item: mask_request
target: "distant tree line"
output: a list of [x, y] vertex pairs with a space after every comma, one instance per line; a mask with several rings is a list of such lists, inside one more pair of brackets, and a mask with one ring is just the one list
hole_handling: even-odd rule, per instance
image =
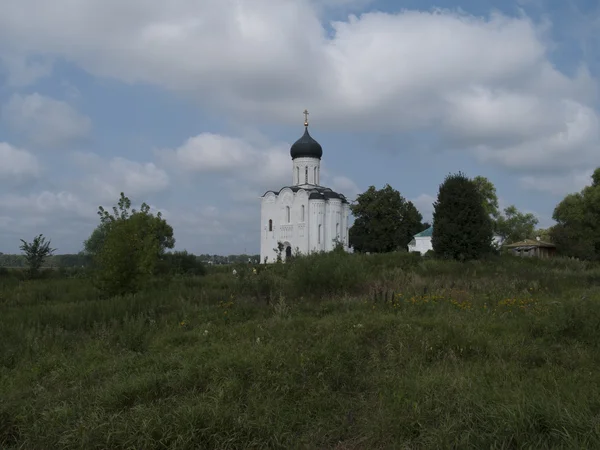
[[[78, 268], [90, 266], [92, 258], [83, 252], [75, 254], [58, 254], [47, 256], [41, 266], [43, 268]], [[249, 261], [253, 263], [259, 261], [260, 255], [241, 254], [224, 256], [218, 255], [201, 254], [194, 256], [198, 261], [205, 264], [213, 264], [218, 265], [248, 263]], [[4, 254], [0, 253], [0, 267], [11, 268], [24, 268], [28, 267], [26, 256], [22, 254]]]
[[[500, 211], [495, 185], [482, 175], [471, 179], [462, 173], [448, 175], [440, 186], [437, 198], [434, 204], [432, 246], [437, 256], [463, 260], [477, 258], [487, 253], [498, 251], [493, 244], [494, 235], [498, 236], [504, 244], [519, 242], [528, 239], [538, 239], [554, 243], [559, 254], [586, 260], [600, 260], [600, 167], [592, 174], [592, 183], [580, 192], [567, 195], [554, 209], [553, 218], [557, 223], [546, 230], [537, 228], [539, 221], [534, 214], [521, 212], [513, 204]], [[415, 234], [429, 227], [413, 203], [406, 199], [387, 183], [383, 188], [378, 190], [372, 185], [357, 198], [350, 208], [356, 220], [350, 230], [350, 244], [356, 252], [385, 252], [405, 250]]]

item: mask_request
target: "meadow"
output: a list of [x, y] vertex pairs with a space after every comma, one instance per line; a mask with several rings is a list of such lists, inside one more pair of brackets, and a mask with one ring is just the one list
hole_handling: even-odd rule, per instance
[[104, 298], [81, 272], [53, 271], [40, 280], [24, 280], [18, 272], [4, 270], [0, 275], [0, 449], [189, 449], [276, 449], [433, 449], [600, 448], [600, 265], [565, 259], [538, 261], [507, 256], [469, 263], [438, 261], [404, 253], [377, 255], [347, 255], [332, 253], [300, 258], [291, 263], [268, 266], [236, 266], [238, 277], [232, 276], [232, 266], [210, 267], [206, 276], [157, 280], [145, 291], [131, 296]]

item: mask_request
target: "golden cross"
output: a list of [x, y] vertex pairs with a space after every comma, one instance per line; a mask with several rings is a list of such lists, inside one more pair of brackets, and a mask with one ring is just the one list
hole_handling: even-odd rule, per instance
[[305, 121], [304, 125], [307, 126], [308, 126], [308, 118], [309, 112], [305, 109], [303, 112], [303, 113], [305, 117]]

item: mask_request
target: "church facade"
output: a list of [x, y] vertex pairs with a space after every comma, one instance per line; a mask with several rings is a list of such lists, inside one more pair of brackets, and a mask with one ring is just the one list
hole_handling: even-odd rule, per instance
[[276, 263], [278, 243], [283, 244], [282, 259], [288, 258], [298, 250], [302, 254], [333, 250], [338, 241], [348, 251], [349, 224], [348, 220], [350, 211], [348, 202], [344, 195], [320, 185], [320, 164], [323, 153], [321, 145], [311, 137], [308, 131], [307, 111], [305, 111], [304, 135], [291, 146], [290, 153], [292, 161], [292, 184], [277, 190], [269, 190], [261, 198], [261, 238], [260, 253], [261, 263]]

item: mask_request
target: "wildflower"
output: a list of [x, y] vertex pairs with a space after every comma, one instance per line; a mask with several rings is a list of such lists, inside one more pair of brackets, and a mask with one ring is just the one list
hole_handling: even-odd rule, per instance
[[260, 344], [261, 341], [259, 336], [258, 338], [257, 336], [256, 340], [256, 344]]
[[208, 336], [208, 331], [209, 330], [205, 329], [203, 334], [206, 336], [207, 334]]

